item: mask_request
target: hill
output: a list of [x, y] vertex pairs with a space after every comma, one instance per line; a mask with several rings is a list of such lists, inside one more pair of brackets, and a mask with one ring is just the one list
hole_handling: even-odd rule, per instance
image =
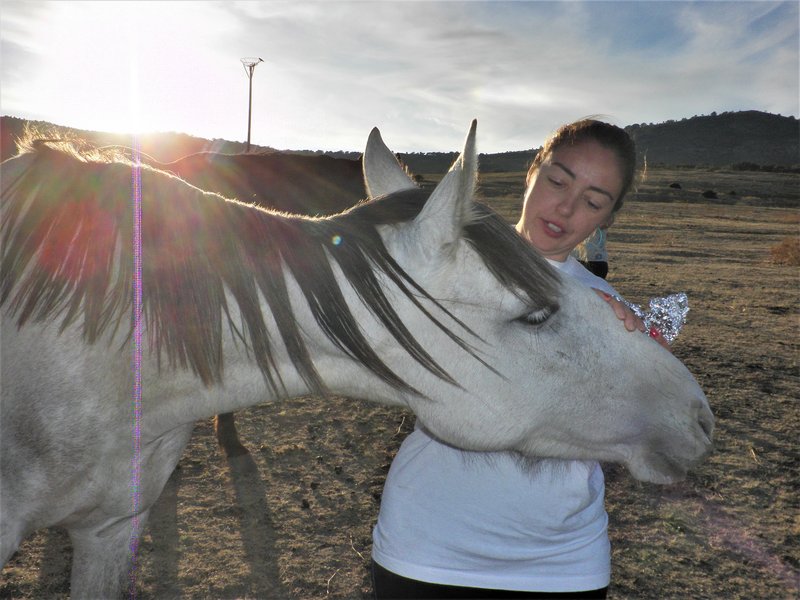
[[796, 118], [755, 111], [744, 111], [700, 116], [657, 124], [632, 125], [625, 128], [635, 141], [640, 152], [646, 155], [649, 164], [670, 165], [696, 165], [721, 166], [745, 163], [788, 166], [800, 164], [800, 126]]
[[[656, 124], [634, 124], [625, 128], [635, 140], [640, 151], [650, 165], [679, 166], [720, 166], [743, 165], [788, 168], [800, 166], [800, 123], [796, 118], [755, 111], [741, 111], [699, 116]], [[161, 162], [170, 162], [193, 153], [206, 152], [233, 154], [244, 152], [245, 144], [218, 139], [209, 140], [178, 133], [157, 133], [140, 135], [141, 151]], [[481, 171], [486, 172], [516, 172], [526, 170], [538, 150], [530, 150], [480, 155]], [[456, 152], [433, 152], [429, 153], [402, 153], [398, 155], [412, 172], [424, 174], [444, 173], [456, 157]], [[0, 158], [5, 159], [15, 153], [14, 138], [20, 135], [27, 121], [4, 115], [0, 120]], [[41, 122], [30, 122], [40, 127], [65, 130], [100, 144], [130, 145], [129, 135], [74, 130]], [[359, 159], [360, 152], [325, 153], [338, 158]], [[273, 153], [277, 151], [271, 148], [252, 145], [251, 152]], [[286, 152], [292, 154], [326, 154], [319, 151]]]
[[[800, 167], [800, 123], [796, 118], [755, 111], [743, 111], [701, 116], [655, 124], [636, 124], [624, 127], [636, 143], [640, 154], [650, 165], [673, 166], [700, 166], [717, 167], [738, 165], [778, 167], [783, 169]], [[538, 150], [533, 150], [480, 155], [481, 172], [514, 172], [526, 170]], [[456, 153], [413, 153], [399, 155], [414, 173], [443, 173], [451, 165]]]
[[[758, 166], [776, 167], [780, 170], [800, 168], [800, 123], [796, 118], [755, 111], [743, 111], [699, 116], [656, 124], [636, 124], [624, 127], [636, 142], [640, 154], [651, 166], [696, 166], [717, 167], [738, 165], [752, 168]], [[481, 172], [517, 172], [527, 170], [538, 149], [480, 155]], [[432, 153], [402, 153], [398, 155], [413, 173], [443, 173], [450, 167], [457, 153], [436, 152]]]

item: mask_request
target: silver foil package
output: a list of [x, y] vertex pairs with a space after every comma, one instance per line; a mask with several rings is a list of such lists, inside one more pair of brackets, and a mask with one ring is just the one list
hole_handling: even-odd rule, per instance
[[649, 302], [649, 308], [646, 312], [641, 306], [622, 300], [645, 324], [646, 333], [650, 332], [653, 327], [663, 336], [667, 343], [672, 344], [677, 337], [686, 320], [689, 309], [688, 298], [685, 293], [677, 293], [662, 297], [652, 298]]

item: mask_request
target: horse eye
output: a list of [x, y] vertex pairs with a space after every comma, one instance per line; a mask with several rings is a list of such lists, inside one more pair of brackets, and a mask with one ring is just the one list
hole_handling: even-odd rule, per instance
[[537, 326], [542, 324], [550, 318], [555, 311], [553, 308], [547, 307], [543, 307], [530, 311], [514, 320], [526, 325]]

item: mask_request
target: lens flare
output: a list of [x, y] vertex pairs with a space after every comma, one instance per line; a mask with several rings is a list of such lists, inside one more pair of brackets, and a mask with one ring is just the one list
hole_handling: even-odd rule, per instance
[[139, 139], [134, 134], [132, 146], [132, 187], [133, 223], [133, 317], [134, 324], [132, 369], [133, 373], [133, 427], [132, 431], [133, 451], [130, 486], [132, 517], [132, 529], [129, 547], [131, 554], [131, 567], [129, 572], [130, 596], [133, 600], [136, 595], [137, 553], [139, 543], [139, 534], [140, 526], [139, 519], [141, 492], [140, 488], [141, 476], [141, 429], [142, 407], [142, 380], [141, 376], [143, 324], [142, 319], [142, 219], [140, 153]]

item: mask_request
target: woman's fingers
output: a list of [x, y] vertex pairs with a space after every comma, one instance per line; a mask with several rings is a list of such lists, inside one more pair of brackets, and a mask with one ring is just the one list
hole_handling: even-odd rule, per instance
[[663, 347], [671, 352], [671, 348], [668, 342], [657, 328], [653, 326], [651, 326], [648, 332], [648, 335], [657, 342]]
[[617, 318], [623, 321], [625, 326], [628, 331], [633, 331], [637, 330], [641, 332], [645, 332], [645, 327], [643, 322], [631, 309], [618, 299], [611, 295], [603, 291], [593, 288], [595, 292], [611, 306]]
[[[592, 288], [597, 294], [611, 306], [617, 318], [623, 321], [627, 330], [632, 332], [637, 330], [644, 333], [646, 330], [644, 323], [627, 305], [617, 298], [599, 289]], [[671, 351], [670, 346], [659, 330], [655, 327], [649, 327], [648, 335], [666, 349]]]

